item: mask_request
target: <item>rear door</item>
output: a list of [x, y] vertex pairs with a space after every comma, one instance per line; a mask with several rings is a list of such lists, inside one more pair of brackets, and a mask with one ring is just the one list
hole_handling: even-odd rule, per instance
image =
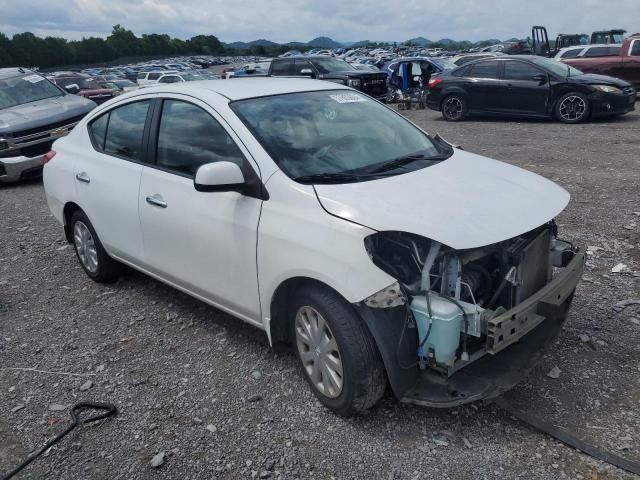
[[499, 112], [502, 107], [502, 88], [504, 81], [500, 78], [501, 62], [496, 60], [482, 60], [472, 65], [465, 86], [466, 90], [469, 92], [468, 101], [470, 110], [492, 112]]
[[191, 97], [167, 94], [157, 109], [150, 135], [150, 164], [143, 168], [138, 205], [144, 245], [146, 269], [166, 280], [246, 320], [256, 322], [260, 317], [257, 276], [256, 254], [257, 230], [262, 201], [236, 192], [200, 192], [194, 188], [194, 174], [200, 165], [223, 160], [237, 163], [245, 173], [245, 178], [255, 171], [249, 153], [219, 115], [208, 105]]
[[[517, 60], [505, 60], [503, 70], [504, 85], [503, 90], [503, 100], [502, 111], [509, 113], [540, 114], [545, 114], [550, 95], [550, 86], [547, 74], [538, 68], [526, 62]], [[543, 75], [548, 79], [542, 82], [534, 76]]]
[[142, 237], [138, 215], [138, 194], [145, 153], [144, 147], [148, 134], [152, 109], [152, 99], [135, 100], [117, 106], [89, 123], [88, 127], [93, 147], [91, 151], [82, 154], [82, 159], [75, 164], [76, 185], [81, 207], [89, 218], [108, 252], [122, 259], [138, 264], [143, 260], [143, 250]]

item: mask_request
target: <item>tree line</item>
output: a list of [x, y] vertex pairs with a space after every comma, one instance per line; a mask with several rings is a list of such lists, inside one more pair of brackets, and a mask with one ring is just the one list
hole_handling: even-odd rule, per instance
[[69, 65], [80, 65], [111, 62], [121, 58], [134, 57], [170, 56], [193, 54], [216, 55], [233, 55], [237, 54], [258, 55], [277, 55], [289, 50], [290, 46], [267, 46], [257, 45], [246, 50], [225, 48], [215, 35], [198, 35], [186, 40], [171, 37], [165, 34], [144, 34], [140, 37], [118, 24], [114, 26], [110, 35], [106, 38], [92, 37], [69, 41], [63, 38], [55, 37], [41, 38], [30, 32], [15, 34], [11, 38], [0, 32], [0, 67], [23, 66], [44, 69]]

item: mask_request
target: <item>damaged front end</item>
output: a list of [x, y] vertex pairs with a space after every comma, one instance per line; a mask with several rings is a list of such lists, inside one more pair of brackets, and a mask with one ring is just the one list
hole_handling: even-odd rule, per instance
[[383, 358], [394, 394], [403, 401], [429, 406], [448, 407], [499, 395], [519, 382], [539, 358], [547, 345], [557, 336], [565, 319], [584, 266], [584, 254], [569, 243], [558, 239], [555, 222], [550, 222], [517, 237], [479, 248], [456, 250], [416, 234], [394, 231], [377, 232], [364, 240], [371, 260], [385, 272], [397, 279], [396, 283], [356, 305], [375, 338]]

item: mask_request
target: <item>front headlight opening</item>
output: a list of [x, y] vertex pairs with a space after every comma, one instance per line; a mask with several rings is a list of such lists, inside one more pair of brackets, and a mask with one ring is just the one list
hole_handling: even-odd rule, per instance
[[358, 88], [361, 86], [361, 81], [358, 79], [350, 79], [348, 82], [349, 87]]
[[616, 87], [607, 85], [593, 85], [593, 89], [594, 88], [605, 93], [622, 93], [622, 90]]

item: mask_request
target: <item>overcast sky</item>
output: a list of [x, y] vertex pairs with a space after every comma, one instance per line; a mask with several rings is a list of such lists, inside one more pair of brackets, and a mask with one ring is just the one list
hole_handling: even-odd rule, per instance
[[30, 31], [40, 36], [55, 35], [77, 40], [85, 36], [108, 36], [112, 26], [118, 23], [140, 35], [144, 33], [165, 33], [185, 39], [198, 34], [214, 34], [223, 42], [246, 41], [264, 38], [278, 42], [305, 41], [324, 34], [338, 41], [377, 40], [405, 40], [419, 35], [434, 40], [445, 38], [474, 41], [491, 38], [504, 39], [529, 36], [532, 24], [546, 25], [551, 37], [561, 33], [589, 33], [600, 29], [623, 28], [632, 33], [640, 30], [640, 0], [400, 0], [215, 0], [0, 0], [0, 30], [6, 34]]

